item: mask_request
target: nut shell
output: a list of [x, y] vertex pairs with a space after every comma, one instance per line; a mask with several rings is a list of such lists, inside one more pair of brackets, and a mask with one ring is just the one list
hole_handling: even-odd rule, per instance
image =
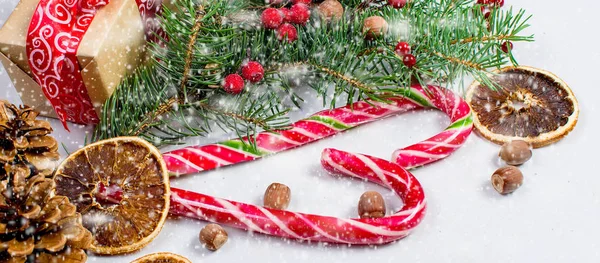
[[528, 161], [532, 156], [532, 151], [529, 143], [522, 140], [513, 140], [513, 141], [505, 143], [501, 148], [499, 155], [501, 159], [505, 161], [509, 165], [520, 165]]
[[358, 205], [358, 213], [361, 218], [379, 218], [384, 217], [386, 213], [386, 209], [385, 202], [382, 195], [375, 191], [367, 191], [361, 195]]
[[382, 36], [387, 32], [388, 28], [388, 24], [386, 20], [382, 17], [380, 16], [372, 16], [365, 19], [363, 25], [363, 32], [365, 35], [367, 39], [373, 39]]
[[220, 226], [216, 224], [208, 224], [200, 231], [199, 238], [201, 243], [205, 245], [206, 248], [212, 251], [215, 251], [222, 247], [228, 240], [228, 235], [226, 231]]
[[513, 192], [521, 186], [523, 182], [523, 175], [517, 167], [513, 166], [507, 166], [499, 169], [495, 171], [491, 178], [492, 185], [497, 192], [501, 194], [508, 194]]
[[335, 0], [325, 0], [325, 1], [320, 4], [319, 3], [318, 10], [319, 14], [326, 20], [337, 20], [341, 19], [344, 13], [344, 9], [342, 5], [339, 1]]
[[264, 196], [264, 206], [270, 208], [276, 209], [283, 210], [287, 208], [290, 202], [291, 196], [291, 191], [289, 187], [283, 184], [279, 183], [271, 183], [266, 190]]

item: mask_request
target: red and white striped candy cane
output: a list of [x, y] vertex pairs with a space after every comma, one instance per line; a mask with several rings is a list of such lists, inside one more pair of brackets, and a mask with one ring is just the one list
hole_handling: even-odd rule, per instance
[[[188, 147], [163, 154], [168, 168], [172, 174], [188, 174], [257, 159], [267, 155], [304, 145], [354, 127], [397, 113], [416, 108], [435, 108], [447, 113], [453, 123], [442, 132], [426, 140], [396, 151], [393, 155], [393, 162], [365, 155], [350, 153], [332, 149], [324, 150], [321, 161], [325, 169], [342, 175], [363, 178], [394, 190], [404, 200], [404, 208], [392, 215], [376, 219], [345, 219], [272, 209], [227, 200], [175, 188], [171, 189], [171, 214], [211, 221], [261, 233], [295, 239], [337, 243], [358, 244], [384, 244], [404, 237], [419, 224], [425, 212], [426, 202], [421, 185], [407, 169], [436, 161], [446, 157], [462, 145], [472, 130], [471, 110], [468, 104], [458, 96], [444, 88], [429, 86], [427, 91], [419, 86], [413, 86], [405, 92], [404, 97], [392, 98], [389, 104], [374, 102], [357, 102], [352, 105], [331, 110], [326, 110], [294, 123], [292, 129], [274, 132], [263, 132], [256, 135], [257, 148], [252, 148], [241, 140], [231, 140], [209, 145]], [[111, 194], [99, 193], [105, 196]]]
[[357, 102], [351, 105], [330, 110], [324, 110], [292, 124], [292, 129], [269, 132], [262, 132], [256, 135], [256, 149], [239, 139], [235, 139], [201, 146], [190, 146], [163, 154], [168, 169], [173, 175], [189, 174], [258, 159], [269, 155], [304, 145], [336, 134], [357, 126], [377, 120], [398, 113], [421, 108], [432, 108], [440, 110], [448, 115], [452, 123], [442, 132], [428, 139], [413, 145], [403, 148], [394, 152], [392, 160], [407, 169], [427, 164], [445, 158], [461, 146], [472, 131], [472, 114], [469, 105], [460, 97], [448, 89], [434, 86], [428, 86], [427, 91], [418, 85], [406, 89], [403, 97], [390, 98], [390, 103], [374, 102]]
[[[327, 216], [314, 215], [274, 209], [222, 199], [202, 194], [179, 189], [171, 188], [171, 197], [170, 214], [210, 221], [265, 234], [301, 240], [362, 245], [388, 243], [405, 237], [419, 224], [424, 215], [426, 207], [425, 195], [420, 184], [412, 174], [398, 165], [385, 160], [370, 156], [345, 152], [333, 149], [324, 149], [321, 160], [323, 167], [332, 173], [365, 179], [393, 190], [404, 202], [403, 208], [392, 215], [381, 218], [371, 219], [345, 219]], [[108, 192], [105, 188], [100, 188], [100, 192], [97, 196], [117, 203], [121, 198], [121, 191]]]
[[291, 129], [272, 132], [263, 132], [256, 135], [256, 149], [237, 139], [201, 146], [192, 146], [163, 154], [168, 168], [172, 174], [188, 174], [257, 159], [272, 154], [307, 144], [369, 122], [404, 111], [421, 108], [434, 108], [445, 112], [450, 118], [452, 123], [442, 132], [426, 140], [393, 152], [392, 159], [395, 163], [368, 156], [327, 149], [322, 154], [322, 164], [327, 170], [348, 176], [363, 178], [393, 189], [404, 201], [404, 208], [391, 216], [378, 219], [344, 219], [277, 210], [222, 199], [178, 189], [172, 189], [172, 214], [206, 220], [266, 234], [294, 239], [355, 244], [378, 244], [390, 242], [406, 236], [421, 220], [425, 211], [425, 199], [423, 191], [419, 183], [406, 169], [430, 163], [446, 157], [462, 145], [471, 132], [472, 126], [471, 109], [467, 103], [448, 89], [431, 86], [426, 90], [419, 86], [413, 86], [405, 92], [404, 96], [390, 99], [391, 103], [369, 102], [357, 102], [348, 106], [319, 112], [307, 118], [294, 123]]

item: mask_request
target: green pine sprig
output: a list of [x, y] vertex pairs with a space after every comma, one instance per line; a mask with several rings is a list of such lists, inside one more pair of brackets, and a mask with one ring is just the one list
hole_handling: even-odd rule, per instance
[[[303, 26], [298, 26], [298, 40], [292, 43], [278, 40], [275, 31], [260, 27], [260, 12], [268, 6], [263, 1], [223, 0], [206, 1], [177, 0], [172, 9], [166, 8], [162, 15], [162, 25], [167, 37], [164, 41], [164, 46], [154, 45], [151, 49], [154, 60], [123, 81], [105, 105], [100, 124], [94, 135], [95, 140], [126, 135], [135, 135], [143, 137], [157, 145], [178, 143], [190, 136], [206, 136], [215, 127], [234, 132], [240, 137], [251, 135], [261, 130], [285, 129], [289, 124], [286, 114], [291, 107], [298, 107], [304, 98], [295, 93], [291, 80], [290, 69], [297, 68], [307, 69], [301, 82], [312, 87], [326, 106], [335, 107], [340, 98], [349, 103], [359, 100], [387, 101], [390, 96], [403, 96], [405, 89], [416, 81], [422, 84], [432, 83], [460, 90], [464, 85], [454, 86], [455, 82], [462, 80], [464, 76], [470, 76], [492, 88], [498, 87], [491, 79], [492, 71], [508, 64], [517, 64], [512, 52], [504, 53], [501, 47], [505, 41], [520, 42], [533, 40], [533, 36], [522, 35], [530, 18], [523, 10], [493, 9], [489, 19], [484, 18], [480, 7], [471, 0], [412, 0], [403, 9], [394, 9], [381, 0], [341, 0], [346, 15], [339, 21], [323, 20], [314, 9], [310, 22]], [[259, 61], [265, 67], [265, 79], [259, 84], [247, 85], [242, 95], [227, 95], [221, 88], [221, 81], [226, 75], [238, 72], [242, 64], [249, 60]], [[381, 16], [388, 22], [388, 29], [384, 37], [373, 40], [365, 39], [363, 25], [365, 18], [376, 15]], [[394, 46], [401, 40], [410, 43], [418, 64], [410, 68], [404, 65], [401, 57], [394, 52]], [[250, 20], [241, 19], [242, 15]]]

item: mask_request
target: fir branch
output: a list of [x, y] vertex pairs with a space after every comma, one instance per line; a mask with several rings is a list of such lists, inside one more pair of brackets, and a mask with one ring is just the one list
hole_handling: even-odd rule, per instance
[[313, 63], [307, 62], [306, 65], [310, 65], [313, 68], [318, 71], [326, 74], [334, 78], [336, 78], [342, 80], [347, 83], [359, 89], [364, 92], [375, 93], [372, 88], [369, 87], [365, 84], [358, 81], [352, 77], [345, 76], [345, 75], [332, 69], [319, 65]]
[[141, 126], [138, 127], [136, 131], [132, 133], [132, 135], [137, 136], [146, 131], [149, 127], [149, 126], [157, 121], [159, 117], [171, 111], [173, 107], [177, 104], [184, 104], [183, 100], [175, 98], [171, 98], [165, 103], [161, 105], [159, 105], [155, 111], [149, 112], [147, 113], [148, 117], [143, 121]]
[[505, 41], [510, 40], [512, 39], [510, 35], [504, 35], [500, 34], [500, 35], [487, 36], [477, 37], [468, 37], [464, 39], [457, 40], [453, 40], [449, 43], [452, 44], [458, 44], [456, 43], [464, 44], [476, 42], [480, 42], [501, 41]]
[[460, 64], [473, 69], [475, 70], [484, 71], [484, 67], [474, 62], [458, 58], [459, 57], [453, 57], [445, 55], [439, 52], [426, 50], [427, 49], [422, 49], [425, 51], [429, 53], [444, 59], [448, 61], [448, 62]]
[[219, 115], [226, 116], [234, 120], [238, 120], [257, 125], [258, 126], [263, 128], [268, 127], [267, 123], [263, 120], [250, 117], [247, 117], [240, 114], [238, 114], [234, 112], [228, 112], [215, 107], [212, 107], [205, 103], [199, 102], [197, 106], [213, 113]]
[[[165, 9], [162, 15], [162, 26], [168, 37], [164, 47], [153, 46], [155, 62], [123, 81], [105, 105], [101, 124], [94, 135], [95, 139], [124, 135], [139, 135], [156, 144], [177, 143], [190, 136], [202, 136], [208, 134], [213, 126], [236, 133], [240, 137], [254, 134], [260, 129], [285, 129], [289, 121], [286, 116], [288, 109], [282, 102], [289, 97], [296, 106], [301, 99], [288, 84], [289, 79], [282, 67], [305, 64], [314, 78], [304, 78], [304, 83], [313, 87], [324, 103], [334, 107], [340, 97], [346, 97], [346, 103], [367, 99], [384, 101], [390, 96], [403, 96], [406, 87], [416, 80], [421, 83], [432, 82], [447, 86], [468, 74], [491, 88], [496, 87], [489, 76], [489, 72], [510, 62], [516, 64], [514, 56], [500, 52], [503, 41], [532, 41], [532, 36], [520, 35], [528, 26], [529, 17], [521, 10], [493, 11], [489, 21], [484, 18], [479, 6], [473, 4], [473, 0], [413, 0], [403, 9], [394, 9], [379, 0], [341, 0], [347, 14], [338, 22], [325, 21], [314, 18], [305, 26], [298, 26], [298, 40], [293, 43], [279, 42], [275, 31], [252, 27], [258, 22], [240, 20], [237, 16], [242, 9], [253, 17], [259, 17], [260, 9], [268, 7], [260, 0], [215, 0], [211, 2], [191, 0], [177, 0], [173, 10]], [[241, 65], [248, 60], [259, 61], [267, 70], [260, 86], [250, 85], [242, 95], [234, 96], [226, 93], [220, 88], [223, 77], [239, 70]], [[391, 27], [384, 37], [373, 41], [364, 40], [363, 19], [373, 15], [383, 16]], [[398, 41], [410, 42], [418, 65], [407, 68], [393, 49]], [[140, 98], [130, 99], [127, 94], [140, 94]]]
[[205, 14], [203, 5], [199, 5], [197, 9], [198, 10], [194, 25], [191, 31], [192, 33], [190, 39], [188, 43], [185, 57], [185, 61], [182, 75], [183, 75], [178, 92], [179, 98], [185, 98], [182, 100], [187, 101], [186, 90], [186, 85], [189, 77], [189, 73], [193, 57], [193, 50], [197, 40], [198, 34], [202, 25], [202, 19]]
[[[231, 7], [228, 0], [219, 0], [206, 7], [194, 4], [193, 0], [180, 0], [175, 6], [175, 10], [165, 9], [162, 16], [164, 28], [167, 36], [164, 40], [165, 47], [155, 45], [151, 48], [156, 61], [145, 67], [138, 69], [135, 74], [123, 80], [104, 106], [102, 120], [95, 131], [93, 140], [98, 140], [118, 136], [133, 135], [140, 136], [157, 145], [180, 143], [182, 139], [192, 136], [203, 136], [210, 132], [213, 124], [229, 132], [233, 130], [241, 136], [254, 133], [258, 130], [285, 129], [289, 122], [286, 116], [287, 110], [282, 108], [278, 98], [271, 90], [261, 95], [247, 93], [237, 96], [226, 105], [217, 105], [213, 103], [219, 96], [226, 96], [221, 90], [213, 89], [220, 86], [220, 75], [231, 66], [226, 61], [237, 54], [238, 42], [233, 41], [236, 35], [234, 27], [223, 25], [221, 16], [239, 9]], [[220, 51], [213, 54], [205, 51], [206, 48]], [[214, 43], [215, 39], [227, 40], [220, 43]], [[140, 94], [133, 99], [129, 94]]]

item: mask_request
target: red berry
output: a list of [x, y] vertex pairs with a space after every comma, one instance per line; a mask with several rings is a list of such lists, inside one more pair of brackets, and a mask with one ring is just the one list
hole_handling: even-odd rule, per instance
[[301, 3], [307, 5], [309, 5], [313, 2], [310, 0], [292, 0], [292, 3], [295, 4]]
[[477, 0], [477, 4], [483, 5], [487, 5], [488, 4], [492, 1], [494, 0]]
[[512, 42], [508, 41], [507, 41], [503, 43], [501, 48], [504, 53], [508, 53], [513, 50], [513, 46]]
[[263, 79], [264, 74], [264, 70], [261, 64], [255, 61], [249, 61], [249, 62], [242, 66], [242, 74], [243, 78], [249, 81], [254, 83], [258, 82]]
[[504, 0], [489, 0], [489, 3], [497, 7], [503, 7], [504, 5]]
[[411, 68], [416, 65], [417, 61], [415, 56], [411, 54], [406, 54], [405, 56], [404, 54], [403, 61], [404, 65], [410, 68]]
[[284, 7], [279, 9], [283, 17], [283, 23], [291, 22], [290, 21], [291, 17], [291, 13], [290, 9]]
[[297, 36], [298, 34], [296, 28], [292, 25], [288, 23], [283, 23], [277, 30], [277, 38], [281, 41], [285, 39], [287, 36], [287, 40], [289, 44], [297, 40]]
[[407, 4], [408, 0], [388, 0], [387, 3], [394, 8], [402, 8]]
[[395, 48], [395, 53], [399, 55], [399, 56], [403, 56], [407, 54], [410, 54], [411, 50], [411, 46], [406, 42], [398, 42]]
[[481, 13], [482, 15], [483, 13], [484, 18], [487, 19], [491, 16], [492, 9], [488, 6], [482, 6], [480, 7]]
[[236, 74], [231, 74], [227, 76], [226, 76], [223, 83], [223, 89], [227, 92], [231, 94], [238, 94], [243, 90], [244, 86], [244, 81], [242, 77], [240, 75]]
[[283, 21], [283, 16], [281, 12], [278, 9], [274, 8], [268, 8], [263, 11], [261, 19], [262, 21], [263, 26], [268, 29], [275, 29], [280, 26]]
[[308, 20], [310, 16], [310, 10], [308, 6], [304, 4], [298, 3], [300, 4], [294, 4], [290, 9], [290, 16], [289, 20], [290, 22], [295, 24], [304, 25]]

